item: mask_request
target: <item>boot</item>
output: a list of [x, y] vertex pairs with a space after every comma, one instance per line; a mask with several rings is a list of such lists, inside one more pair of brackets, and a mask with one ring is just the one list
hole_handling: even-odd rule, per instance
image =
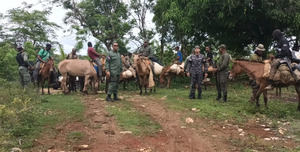
[[227, 102], [227, 94], [223, 96], [223, 101], [226, 102]]
[[220, 101], [221, 97], [221, 94], [218, 93], [218, 95], [216, 99], [218, 101]]
[[194, 94], [190, 94], [189, 97], [189, 99], [195, 99], [195, 95]]
[[112, 102], [113, 101], [110, 94], [108, 94], [106, 98], [107, 103], [108, 102]]
[[115, 101], [119, 101], [122, 100], [118, 98], [116, 93], [114, 93], [114, 97], [113, 100]]
[[199, 93], [197, 98], [199, 99], [202, 99], [202, 95], [200, 94]]

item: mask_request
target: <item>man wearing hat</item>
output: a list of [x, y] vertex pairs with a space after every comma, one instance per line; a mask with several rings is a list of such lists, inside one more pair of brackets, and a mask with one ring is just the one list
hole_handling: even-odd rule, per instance
[[23, 48], [19, 46], [18, 48], [17, 46], [18, 53], [16, 57], [17, 63], [18, 61], [19, 69], [18, 67], [19, 72], [20, 80], [22, 87], [25, 88], [27, 87], [31, 80], [30, 75], [28, 69], [30, 66], [29, 62], [28, 61], [28, 56], [26, 52], [25, 53]]
[[262, 56], [264, 51], [265, 51], [264, 45], [263, 44], [259, 44], [256, 48], [254, 53], [250, 56], [250, 60], [253, 61], [257, 61], [262, 62], [263, 60]]
[[[265, 51], [264, 45], [263, 44], [259, 44], [256, 48], [254, 53], [250, 56], [250, 60], [253, 61], [255, 61], [262, 62], [263, 60], [262, 56], [264, 51]], [[255, 101], [254, 95], [255, 96], [259, 88], [259, 86], [253, 78], [249, 78], [249, 83], [252, 88], [252, 95], [250, 99], [250, 101]]]
[[227, 84], [228, 72], [230, 57], [231, 56], [227, 53], [226, 46], [225, 44], [221, 44], [218, 48], [219, 48], [219, 52], [221, 56], [220, 55], [219, 61], [217, 65], [217, 67], [215, 71], [217, 72], [217, 87], [218, 95], [216, 99], [216, 101], [217, 99], [219, 102], [222, 97], [222, 92], [223, 94], [223, 101], [226, 102], [227, 102]]

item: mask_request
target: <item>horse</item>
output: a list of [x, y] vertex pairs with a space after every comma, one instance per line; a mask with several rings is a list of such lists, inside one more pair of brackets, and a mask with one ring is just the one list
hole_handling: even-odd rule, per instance
[[[162, 84], [164, 84], [168, 87], [166, 88], [170, 88], [171, 80], [172, 77], [179, 76], [185, 76], [184, 71], [184, 62], [179, 65], [178, 64], [174, 64], [169, 66], [164, 67], [160, 75], [160, 83]], [[167, 81], [166, 85], [165, 83], [165, 78]], [[171, 68], [174, 67], [173, 69]]]
[[61, 61], [58, 66], [58, 68], [60, 72], [63, 77], [61, 85], [62, 90], [63, 88], [64, 93], [68, 93], [68, 89], [66, 86], [66, 80], [68, 75], [75, 76], [81, 76], [85, 78], [83, 92], [87, 94], [87, 87], [90, 82], [91, 77], [93, 81], [92, 85], [95, 90], [94, 90], [96, 93], [96, 88], [98, 88], [98, 78], [97, 73], [93, 65], [90, 61], [86, 60], [70, 60], [66, 59], [66, 60]]
[[[134, 62], [133, 66], [136, 70], [137, 71], [137, 75], [139, 83], [140, 95], [142, 95], [142, 89], [144, 86], [145, 92], [146, 93], [147, 93], [147, 89], [149, 86], [149, 78], [152, 73], [151, 74], [150, 67], [150, 60], [148, 58], [144, 57], [140, 57], [139, 55], [135, 54], [133, 56]], [[150, 89], [150, 92], [152, 92], [152, 89]]]
[[[243, 71], [244, 71], [248, 74], [247, 75], [254, 79], [259, 86], [259, 90], [257, 92], [255, 96], [256, 104], [257, 107], [259, 107], [259, 98], [262, 93], [264, 93], [265, 105], [266, 109], [267, 107], [267, 102], [268, 102], [266, 86], [270, 85], [269, 84], [268, 78], [264, 77], [264, 68], [265, 64], [263, 62], [259, 62], [243, 60], [235, 60], [231, 71], [230, 72], [230, 77], [233, 78], [238, 74], [239, 74]], [[285, 86], [294, 85], [295, 87], [295, 89], [298, 95], [298, 111], [300, 111], [300, 83], [292, 82], [291, 82], [288, 84], [284, 84], [280, 82], [279, 83], [275, 85], [278, 87], [281, 86], [281, 87]]]
[[54, 63], [53, 59], [50, 58], [46, 63], [44, 63], [43, 67], [40, 69], [38, 77], [38, 91], [41, 84], [42, 88], [42, 94], [44, 94], [44, 86], [46, 79], [48, 82], [48, 93], [50, 96], [50, 90], [51, 76], [52, 72], [53, 74], [54, 68]]

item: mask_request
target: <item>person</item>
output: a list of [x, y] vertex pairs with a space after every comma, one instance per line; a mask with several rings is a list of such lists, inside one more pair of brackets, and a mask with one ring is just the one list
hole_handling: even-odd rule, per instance
[[217, 90], [218, 94], [216, 100], [220, 101], [223, 92], [223, 101], [226, 102], [227, 102], [227, 86], [228, 70], [230, 58], [230, 55], [227, 53], [226, 46], [225, 44], [221, 44], [218, 48], [219, 48], [219, 54], [221, 55], [218, 62], [216, 71], [217, 73], [217, 81], [216, 79], [217, 86]]
[[31, 78], [29, 73], [28, 68], [30, 68], [30, 65], [28, 61], [28, 56], [27, 54], [21, 46], [18, 46], [17, 48], [18, 54], [16, 55], [16, 59], [18, 63], [19, 67], [18, 70], [19, 70], [20, 82], [22, 86], [24, 89], [30, 84]]
[[181, 64], [183, 61], [183, 56], [181, 50], [180, 51], [179, 46], [177, 46], [175, 47], [176, 55], [176, 59], [177, 63]]
[[[300, 61], [292, 57], [292, 53], [290, 49], [289, 43], [282, 33], [279, 29], [275, 29], [272, 34], [273, 39], [276, 41], [277, 41], [277, 45], [275, 47], [276, 52], [274, 61], [272, 62], [271, 67], [269, 78], [271, 84], [272, 83], [278, 67], [280, 65], [280, 61], [282, 60], [286, 60], [288, 67], [289, 67], [293, 77], [297, 80], [297, 78], [292, 71], [291, 62], [295, 62], [299, 63]], [[270, 83], [265, 89], [269, 90], [273, 88], [273, 87]]]
[[[119, 83], [120, 75], [122, 71], [122, 64], [121, 57], [118, 51], [118, 47], [119, 47], [117, 42], [114, 42], [113, 45], [113, 51], [110, 51], [108, 52], [105, 66], [106, 70], [106, 76], [109, 81], [107, 94], [106, 101], [116, 101], [120, 100], [118, 97], [118, 87]], [[114, 95], [113, 100], [111, 97], [112, 93]]]
[[[76, 82], [76, 77], [74, 76], [69, 76], [69, 90], [71, 91], [75, 91], [76, 93], [76, 84], [75, 80]], [[67, 59], [79, 59], [78, 55], [76, 54], [76, 50], [77, 49], [73, 48], [71, 53], [68, 54], [66, 58]]]
[[[194, 54], [189, 58], [187, 62], [189, 62], [187, 69], [187, 76], [191, 78], [190, 92], [189, 97], [191, 99], [195, 99], [195, 95], [196, 83], [198, 87], [198, 97], [196, 98], [201, 99], [202, 97], [202, 92], [201, 85], [203, 78], [203, 72], [205, 73], [205, 77], [207, 77], [207, 67], [206, 60], [204, 56], [205, 55], [200, 54], [200, 47], [198, 46], [196, 46], [194, 52]], [[204, 66], [204, 72], [202, 68], [202, 67]]]
[[[263, 56], [262, 58], [263, 53], [265, 50], [264, 46], [263, 44], [259, 44], [256, 48], [254, 53], [250, 55], [250, 59], [251, 61], [262, 62], [263, 60]], [[255, 79], [251, 78], [249, 78], [249, 83], [252, 89], [252, 95], [250, 99], [250, 101], [254, 101], [255, 99], [255, 97], [254, 97], [256, 94], [259, 88], [259, 85], [257, 84]]]
[[208, 62], [210, 66], [211, 65], [212, 67], [213, 63], [213, 52], [212, 52], [210, 47], [208, 46], [205, 47], [206, 56], [207, 64]]
[[76, 51], [76, 48], [73, 48], [71, 53], [67, 55], [67, 58], [65, 59], [79, 59], [78, 55], [76, 53], [77, 49]]
[[[155, 62], [161, 65], [162, 65], [158, 59], [158, 58], [155, 57], [153, 49], [152, 50], [150, 44], [149, 46], [149, 41], [147, 40], [145, 40], [143, 46], [141, 46], [138, 52], [141, 56], [147, 57], [153, 62]], [[153, 70], [153, 65], [151, 65], [152, 67]]]
[[38, 77], [40, 69], [40, 65], [41, 63], [45, 63], [49, 61], [47, 60], [51, 58], [51, 56], [50, 51], [52, 46], [50, 45], [52, 44], [46, 44], [46, 49], [41, 49], [38, 53], [37, 57], [37, 61], [35, 65], [35, 69], [33, 73], [34, 81], [36, 85], [38, 82]]
[[102, 65], [100, 60], [101, 54], [98, 53], [98, 51], [97, 53], [93, 47], [91, 42], [88, 42], [88, 55], [97, 66], [98, 68], [97, 73], [98, 71], [98, 76], [100, 79], [98, 80], [101, 80], [102, 76]]

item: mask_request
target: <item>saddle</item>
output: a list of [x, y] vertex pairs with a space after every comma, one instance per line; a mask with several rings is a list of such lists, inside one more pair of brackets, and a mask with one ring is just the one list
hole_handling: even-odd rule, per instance
[[298, 82], [300, 79], [300, 70], [298, 68], [300, 65], [296, 63], [290, 63], [289, 60], [285, 59], [281, 60], [280, 60], [278, 69], [277, 70], [274, 77], [274, 81], [277, 81], [283, 83], [283, 84], [294, 83]]

